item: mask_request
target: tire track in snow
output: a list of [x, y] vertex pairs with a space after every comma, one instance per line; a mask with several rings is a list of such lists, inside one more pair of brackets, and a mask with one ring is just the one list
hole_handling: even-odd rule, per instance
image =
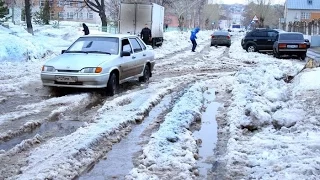
[[[67, 136], [53, 139], [50, 142], [43, 144], [30, 153], [28, 160], [29, 163], [27, 167], [21, 167], [23, 175], [16, 176], [17, 179], [41, 179], [53, 177], [59, 179], [68, 179], [68, 177], [74, 177], [83, 171], [82, 167], [87, 167], [90, 162], [94, 162], [100, 156], [102, 149], [97, 155], [94, 149], [97, 145], [122, 129], [126, 128], [137, 120], [143, 119], [153, 106], [159, 102], [163, 96], [171, 92], [175, 87], [180, 85], [176, 82], [182, 78], [174, 80], [165, 80], [161, 83], [157, 84], [149, 84], [147, 89], [131, 93], [127, 95], [116, 98], [109, 103], [106, 103], [97, 113], [97, 117], [92, 123], [85, 127], [79, 129], [75, 132]], [[122, 138], [118, 136], [115, 141], [117, 141]], [[116, 110], [120, 110], [118, 115]], [[60, 171], [58, 176], [56, 171]]]
[[188, 129], [194, 121], [200, 118], [202, 108], [204, 99], [203, 93], [205, 84], [203, 83], [195, 83], [179, 100], [175, 105], [170, 113], [168, 113], [158, 131], [152, 134], [151, 138], [147, 145], [143, 147], [143, 153], [140, 157], [140, 165], [132, 170], [126, 179], [168, 179], [174, 177], [181, 179], [188, 179], [188, 177], [194, 177], [193, 172], [195, 169], [196, 161], [195, 157], [197, 152], [197, 145], [192, 136], [192, 132]]

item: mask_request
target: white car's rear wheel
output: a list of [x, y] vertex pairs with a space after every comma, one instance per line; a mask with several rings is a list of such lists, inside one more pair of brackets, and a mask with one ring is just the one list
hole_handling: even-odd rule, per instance
[[142, 77], [139, 77], [139, 81], [141, 82], [145, 82], [149, 81], [151, 72], [150, 69], [149, 65], [146, 65], [144, 70], [143, 75]]

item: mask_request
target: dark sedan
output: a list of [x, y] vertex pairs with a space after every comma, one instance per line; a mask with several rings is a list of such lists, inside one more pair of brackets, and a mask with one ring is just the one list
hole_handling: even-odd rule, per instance
[[229, 32], [225, 31], [215, 31], [211, 36], [211, 46], [216, 46], [220, 45], [230, 47], [231, 45], [231, 40]]
[[306, 57], [307, 50], [309, 47], [308, 41], [304, 39], [304, 37], [302, 33], [294, 32], [282, 32], [277, 35], [276, 40], [273, 46], [273, 53], [274, 57], [280, 58], [283, 55], [287, 55], [292, 56], [290, 55], [295, 55], [304, 60]]

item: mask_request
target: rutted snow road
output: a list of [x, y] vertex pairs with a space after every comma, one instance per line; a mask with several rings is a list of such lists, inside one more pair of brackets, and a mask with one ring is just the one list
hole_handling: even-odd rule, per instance
[[[196, 140], [192, 133], [201, 128], [201, 115], [214, 98], [226, 107], [228, 106], [227, 99], [221, 98], [228, 96], [230, 83], [233, 75], [239, 68], [253, 66], [250, 62], [232, 59], [229, 55], [229, 49], [224, 47], [209, 47], [209, 41], [203, 41], [196, 49], [200, 52], [193, 53], [188, 49], [183, 49], [179, 52], [159, 58], [155, 67], [154, 75], [148, 84], [140, 84], [136, 82], [130, 82], [121, 87], [123, 92], [113, 97], [103, 97], [93, 91], [69, 92], [65, 95], [52, 98], [44, 88], [40, 88], [39, 81], [32, 82], [36, 88], [37, 92], [31, 91], [23, 95], [15, 93], [15, 88], [32, 88], [30, 82], [20, 87], [6, 87], [0, 101], [0, 150], [0, 170], [1, 178], [16, 179], [65, 179], [93, 177], [99, 177], [100, 170], [96, 171], [94, 165], [100, 160], [108, 163], [109, 153], [112, 158], [113, 151], [122, 149], [111, 150], [115, 144], [121, 147], [131, 148], [123, 145], [126, 141], [119, 141], [124, 138], [139, 137], [140, 139], [131, 144], [138, 149], [132, 152], [131, 166], [127, 166], [120, 174], [112, 174], [112, 178], [138, 179], [151, 176], [166, 179], [173, 176], [184, 179], [211, 176], [215, 172], [199, 172], [197, 165], [197, 160], [209, 164], [214, 164], [213, 156], [208, 160], [203, 160], [199, 151], [201, 144], [201, 137]], [[225, 124], [224, 117], [220, 114], [225, 114], [223, 108], [219, 108], [218, 119], [218, 126]], [[170, 162], [170, 156], [181, 156], [180, 162]], [[162, 159], [156, 162], [151, 160], [157, 157]], [[131, 136], [130, 131], [139, 133]], [[89, 168], [93, 167], [93, 171], [87, 172]], [[219, 145], [223, 148], [223, 144], [218, 141]], [[217, 165], [218, 170], [224, 168]], [[150, 124], [140, 123], [146, 121]], [[211, 117], [213, 122], [215, 117]], [[174, 143], [178, 141], [184, 143]]]

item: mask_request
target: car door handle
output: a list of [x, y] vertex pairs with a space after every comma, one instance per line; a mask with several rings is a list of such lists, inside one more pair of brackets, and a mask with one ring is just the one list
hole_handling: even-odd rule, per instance
[[257, 41], [257, 39], [252, 40], [255, 41]]
[[132, 55], [132, 59], [135, 59], [137, 57], [133, 56]]
[[268, 39], [268, 41], [273, 41], [269, 39]]
[[146, 54], [143, 54], [143, 56], [146, 56]]

